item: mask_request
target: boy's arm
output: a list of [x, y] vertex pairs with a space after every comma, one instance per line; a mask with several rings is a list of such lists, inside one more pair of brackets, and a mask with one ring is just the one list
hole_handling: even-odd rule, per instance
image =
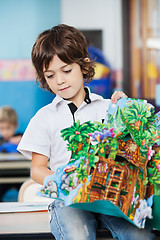
[[36, 182], [41, 184], [42, 186], [44, 181], [44, 180], [46, 176], [51, 175], [55, 174], [54, 173], [54, 172], [47, 168], [48, 158], [49, 157], [36, 153], [33, 152], [32, 155], [31, 172], [31, 178]]

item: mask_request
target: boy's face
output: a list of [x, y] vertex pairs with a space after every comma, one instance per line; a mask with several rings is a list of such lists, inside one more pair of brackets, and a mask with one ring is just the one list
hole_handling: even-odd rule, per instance
[[53, 92], [63, 98], [71, 101], [75, 103], [78, 108], [82, 102], [83, 102], [85, 94], [84, 87], [84, 83], [83, 74], [80, 67], [77, 63], [74, 63], [69, 65], [60, 60], [60, 59], [56, 54], [51, 61], [49, 65], [48, 69], [44, 69], [44, 76], [48, 85]]
[[8, 138], [10, 138], [14, 135], [16, 128], [14, 125], [8, 122], [0, 122], [0, 133], [3, 139], [8, 140], [10, 139]]

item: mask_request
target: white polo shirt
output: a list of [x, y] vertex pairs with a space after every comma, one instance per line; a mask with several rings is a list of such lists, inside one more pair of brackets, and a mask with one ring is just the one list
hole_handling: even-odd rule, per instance
[[[52, 102], [39, 110], [31, 120], [17, 148], [22, 154], [31, 159], [32, 157], [32, 151], [46, 156], [50, 159], [50, 166], [51, 170], [55, 171], [57, 167], [61, 166], [68, 163], [71, 156], [71, 152], [67, 150], [67, 144], [60, 135], [61, 135], [61, 130], [68, 127], [72, 126], [74, 121], [80, 120], [81, 124], [87, 121], [97, 121], [102, 122], [104, 119], [110, 103], [111, 99], [104, 99], [100, 96], [96, 94], [90, 93], [89, 87], [88, 90], [88, 97], [81, 105], [77, 110], [75, 105], [69, 101], [65, 100], [57, 95]], [[72, 110], [69, 105], [73, 107]]]

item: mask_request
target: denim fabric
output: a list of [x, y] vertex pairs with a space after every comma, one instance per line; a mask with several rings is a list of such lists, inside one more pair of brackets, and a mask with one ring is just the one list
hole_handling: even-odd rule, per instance
[[130, 223], [126, 220], [122, 218], [100, 214], [99, 213], [97, 220], [100, 224], [101, 227], [109, 229], [112, 234], [113, 238], [119, 240], [153, 240], [155, 237], [156, 236], [147, 229], [148, 228], [142, 229], [141, 229]]
[[51, 219], [50, 220], [50, 225], [51, 231], [54, 236], [57, 240], [96, 240], [96, 234], [97, 226], [100, 227], [106, 228], [110, 230], [114, 239], [123, 240], [152, 240], [155, 236], [149, 230], [145, 229], [140, 229], [135, 226], [124, 219], [116, 217], [100, 214], [96, 214], [86, 211], [70, 207], [65, 207], [63, 201], [58, 200], [54, 200], [49, 206], [49, 211]]
[[49, 206], [49, 211], [51, 215], [50, 224], [51, 231], [54, 236], [57, 240], [95, 240], [96, 236], [97, 222], [93, 214], [89, 212], [77, 209], [70, 207], [65, 207], [63, 202], [58, 200], [54, 200]]

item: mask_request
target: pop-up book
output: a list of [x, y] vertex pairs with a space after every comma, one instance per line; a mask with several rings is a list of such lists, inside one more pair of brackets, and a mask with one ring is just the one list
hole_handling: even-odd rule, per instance
[[121, 98], [116, 105], [111, 103], [107, 112], [105, 120], [103, 124], [99, 122], [85, 122], [81, 124], [80, 121], [75, 122], [72, 126], [61, 131], [61, 136], [68, 144], [68, 150], [71, 151], [71, 158], [68, 164], [57, 169], [54, 175], [47, 177], [40, 194], [43, 196], [62, 199], [66, 205], [87, 210], [125, 218], [140, 228], [144, 228], [145, 224], [146, 218], [153, 218], [152, 213], [154, 195], [160, 196], [160, 148], [159, 144], [160, 138], [160, 113], [154, 114], [154, 107], [145, 100], [138, 100], [127, 98]]

